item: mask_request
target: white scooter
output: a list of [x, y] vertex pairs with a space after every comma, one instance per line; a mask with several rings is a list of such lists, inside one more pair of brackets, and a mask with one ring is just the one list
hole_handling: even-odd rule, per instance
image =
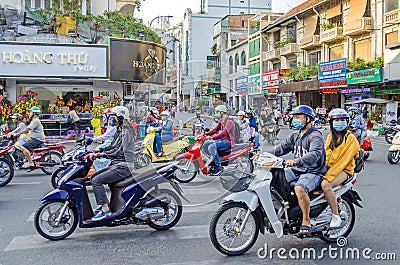
[[[226, 255], [234, 256], [243, 254], [249, 250], [257, 240], [260, 231], [263, 235], [266, 230], [280, 238], [284, 235], [295, 235], [299, 232], [302, 220], [302, 213], [293, 190], [295, 183], [287, 183], [284, 174], [285, 163], [282, 159], [268, 153], [264, 153], [255, 159], [256, 172], [247, 176], [253, 180], [241, 182], [250, 184], [243, 186], [245, 190], [237, 193], [233, 193], [224, 198], [221, 203], [222, 207], [216, 212], [211, 221], [209, 230], [212, 243], [217, 250]], [[313, 229], [309, 237], [318, 237], [327, 242], [335, 242], [340, 237], [347, 237], [352, 230], [355, 222], [355, 210], [353, 204], [361, 207], [360, 203], [361, 199], [356, 191], [351, 189], [357, 181], [356, 173], [351, 179], [333, 189], [338, 199], [338, 205], [342, 222], [340, 228], [330, 229], [329, 225], [332, 214], [331, 210], [320, 187], [309, 193], [311, 201], [310, 206], [310, 216]]]
[[394, 136], [392, 140], [392, 144], [388, 150], [388, 153], [387, 158], [389, 163], [392, 164], [396, 164], [399, 162], [400, 158], [400, 132], [397, 132], [395, 136]]

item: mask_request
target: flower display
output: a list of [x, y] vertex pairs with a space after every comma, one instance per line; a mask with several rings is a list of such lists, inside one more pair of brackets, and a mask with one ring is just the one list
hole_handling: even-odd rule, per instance
[[20, 113], [20, 114], [28, 116], [30, 108], [36, 106], [40, 107], [40, 105], [39, 101], [35, 98], [27, 98], [27, 99], [16, 102], [12, 107], [12, 112], [15, 113]]
[[54, 98], [54, 103], [55, 105], [60, 107], [64, 106], [64, 103], [63, 98], [61, 94], [60, 94], [55, 97], [57, 98]]
[[103, 103], [99, 103], [97, 104], [96, 104], [92, 107], [91, 112], [94, 118], [95, 117], [101, 117], [102, 113], [105, 108], [105, 105]]
[[10, 101], [6, 98], [2, 98], [0, 101], [0, 119], [1, 123], [7, 122], [10, 118], [11, 112], [11, 105]]
[[57, 107], [53, 105], [50, 105], [47, 110], [49, 114], [56, 114], [58, 111]]

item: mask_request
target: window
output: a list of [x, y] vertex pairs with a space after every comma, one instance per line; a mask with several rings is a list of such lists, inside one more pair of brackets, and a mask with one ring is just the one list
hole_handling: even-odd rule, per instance
[[229, 80], [229, 84], [230, 92], [234, 91], [233, 90], [233, 83], [234, 85], [233, 80]]
[[341, 25], [343, 24], [342, 19], [342, 14], [339, 15], [334, 17], [333, 17], [330, 19], [328, 21], [329, 24], [336, 24]]
[[247, 21], [246, 20], [242, 20], [242, 27], [247, 27]]
[[259, 55], [260, 53], [260, 39], [258, 39], [251, 41], [249, 44], [249, 58], [251, 58]]
[[34, 7], [37, 8], [41, 8], [41, 0], [35, 0], [35, 4]]
[[398, 31], [396, 31], [389, 33], [385, 34], [385, 45], [390, 45], [398, 43]]
[[296, 35], [297, 36], [296, 24], [294, 23], [287, 26], [286, 34], [286, 38], [288, 42], [289, 41], [291, 43], [296, 43], [297, 41]]
[[364, 13], [364, 17], [371, 17], [371, 0], [367, 0], [366, 8]]
[[25, 8], [31, 8], [31, 0], [25, 0]]
[[50, 7], [51, 1], [52, 0], [45, 0], [44, 7], [46, 9]]
[[297, 65], [297, 60], [295, 59], [293, 60], [288, 61], [288, 65], [287, 65], [289, 69], [292, 69], [296, 67]]
[[259, 63], [251, 64], [250, 67], [250, 75], [260, 74], [260, 63], [258, 62]]
[[243, 10], [242, 12], [240, 12], [241, 15], [245, 15], [244, 14]]
[[238, 65], [240, 65], [239, 56], [237, 53], [235, 56], [235, 73], [236, 71], [237, 73]]
[[273, 66], [273, 70], [279, 70], [281, 67], [281, 62], [276, 62], [278, 63], [274, 63]]
[[241, 56], [241, 65], [246, 65], [246, 55], [245, 51], [242, 51]]
[[240, 0], [240, 3], [243, 4], [246, 2], [244, 0]]
[[397, 9], [399, 9], [399, 1], [397, 0], [386, 0], [385, 2], [384, 0], [385, 6], [385, 13], [387, 13], [393, 11]]
[[311, 67], [313, 67], [317, 65], [320, 61], [321, 56], [321, 52], [319, 50], [318, 52], [310, 53], [309, 52], [308, 59], [308, 65]]
[[340, 45], [329, 49], [329, 60], [335, 60], [339, 59], [344, 58], [344, 45]]
[[236, 44], [236, 40], [231, 40], [231, 46], [234, 46]]
[[229, 61], [229, 74], [232, 74], [233, 72], [233, 58], [234, 57], [230, 56]]

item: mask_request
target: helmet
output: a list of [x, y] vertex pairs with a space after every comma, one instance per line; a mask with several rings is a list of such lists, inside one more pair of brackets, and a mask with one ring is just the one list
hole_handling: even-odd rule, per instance
[[340, 108], [336, 108], [336, 109], [331, 110], [328, 115], [328, 120], [331, 120], [340, 118], [344, 118], [349, 119], [349, 115], [345, 110]]
[[35, 106], [33, 108], [32, 106], [29, 110], [29, 111], [34, 113], [38, 115], [42, 112], [41, 111], [39, 107]]
[[239, 116], [245, 116], [245, 112], [244, 111], [240, 111], [236, 114]]
[[215, 108], [215, 112], [220, 112], [227, 113], [227, 109], [225, 105], [219, 105]]
[[246, 110], [246, 114], [249, 115], [249, 114], [253, 115], [253, 111], [251, 110]]
[[105, 108], [102, 112], [103, 115], [107, 115], [110, 114], [111, 110], [111, 108]]
[[349, 112], [352, 112], [357, 114], [358, 113], [358, 109], [355, 107], [350, 107], [346, 110]]
[[313, 120], [315, 117], [314, 110], [310, 107], [306, 105], [300, 105], [296, 107], [295, 108], [290, 114], [293, 115], [299, 114], [303, 114], [310, 117]]
[[165, 110], [161, 112], [160, 116], [168, 116], [171, 114], [167, 111]]
[[118, 117], [123, 117], [123, 119], [128, 119], [129, 117], [129, 111], [126, 107], [122, 106], [116, 106], [111, 109], [110, 114], [113, 114], [117, 116]]
[[21, 121], [23, 117], [22, 116], [22, 115], [18, 113], [14, 113], [11, 117], [13, 119], [17, 119]]

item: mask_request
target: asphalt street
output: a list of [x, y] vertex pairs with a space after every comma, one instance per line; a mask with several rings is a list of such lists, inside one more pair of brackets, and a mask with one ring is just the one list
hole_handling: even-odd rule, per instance
[[[359, 174], [358, 182], [355, 188], [362, 198], [363, 209], [356, 208], [356, 223], [354, 229], [348, 238], [347, 247], [363, 249], [370, 248], [373, 253], [396, 253], [396, 260], [389, 261], [367, 260], [362, 258], [346, 260], [339, 257], [331, 258], [327, 255], [322, 259], [284, 260], [277, 257], [260, 259], [257, 255], [258, 250], [267, 245], [268, 249], [291, 248], [303, 249], [313, 247], [318, 251], [329, 245], [319, 239], [300, 239], [288, 235], [278, 239], [274, 234], [260, 235], [255, 246], [244, 255], [239, 257], [226, 257], [215, 250], [211, 243], [208, 232], [210, 219], [219, 206], [218, 202], [225, 192], [221, 187], [218, 179], [200, 176], [191, 184], [181, 185], [191, 203], [185, 203], [182, 218], [176, 226], [168, 231], [158, 232], [146, 226], [123, 226], [111, 228], [82, 229], [78, 228], [71, 236], [64, 240], [54, 242], [42, 238], [36, 231], [33, 224], [34, 213], [40, 205], [39, 199], [51, 190], [50, 177], [38, 171], [27, 173], [19, 170], [10, 184], [0, 189], [0, 265], [29, 264], [143, 264], [315, 264], [400, 264], [400, 232], [398, 228], [400, 207], [399, 198], [400, 177], [399, 170], [400, 165], [389, 165], [386, 158], [388, 144], [380, 137], [372, 137], [374, 151], [365, 165], [365, 170]], [[278, 137], [282, 139], [289, 135], [292, 131], [284, 127]], [[261, 149], [265, 150], [271, 146], [264, 142]], [[325, 138], [329, 131], [321, 129]]]

